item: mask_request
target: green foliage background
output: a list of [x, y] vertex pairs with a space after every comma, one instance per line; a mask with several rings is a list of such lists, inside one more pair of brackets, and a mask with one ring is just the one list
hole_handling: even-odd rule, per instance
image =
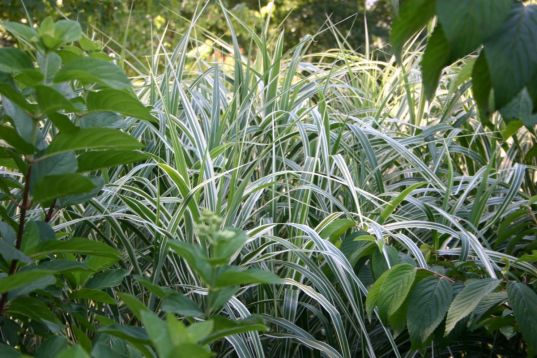
[[[151, 46], [164, 32], [164, 27], [168, 27], [165, 42], [168, 48], [173, 48], [181, 37], [201, 2], [194, 0], [139, 0], [133, 1], [111, 0], [24, 0], [24, 7], [21, 1], [1, 0], [0, 15], [4, 20], [17, 21], [29, 19], [38, 23], [48, 16], [65, 17], [78, 20], [87, 30], [95, 32], [98, 37], [113, 48], [125, 47], [137, 57], [149, 56], [151, 52]], [[364, 14], [367, 14], [367, 23], [372, 46], [380, 47], [386, 43], [389, 33], [389, 25], [391, 21], [391, 6], [389, 0], [379, 0], [366, 11], [365, 0], [336, 0], [330, 1], [308, 0], [275, 0], [271, 20], [274, 25], [282, 24], [286, 34], [286, 47], [294, 46], [304, 35], [312, 35], [326, 29], [316, 37], [311, 49], [317, 51], [332, 48], [336, 45], [330, 23], [337, 24], [337, 30], [347, 38], [349, 47], [362, 50], [366, 41], [364, 29]], [[223, 0], [223, 4], [254, 28], [261, 28], [264, 23], [263, 13], [268, 1], [252, 0]], [[222, 17], [217, 2], [212, 1], [198, 22], [198, 26], [225, 38], [229, 38], [229, 29]], [[7, 34], [1, 34], [2, 41], [5, 45], [11, 42]], [[239, 35], [246, 36], [245, 32], [238, 28]]]

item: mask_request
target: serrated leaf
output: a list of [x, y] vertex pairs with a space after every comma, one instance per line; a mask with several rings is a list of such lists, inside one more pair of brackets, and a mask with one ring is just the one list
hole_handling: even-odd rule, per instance
[[445, 335], [448, 335], [459, 321], [468, 316], [478, 305], [480, 301], [497, 287], [500, 281], [495, 279], [481, 279], [471, 281], [465, 285], [465, 287], [456, 295], [449, 308], [446, 319]]
[[452, 287], [447, 280], [430, 277], [419, 282], [414, 288], [409, 296], [407, 316], [407, 324], [410, 337], [413, 344], [420, 344], [425, 342], [443, 320], [451, 302], [453, 297]]
[[462, 57], [474, 50], [497, 31], [501, 26], [509, 14], [512, 4], [512, 0], [436, 0], [436, 14], [452, 50], [452, 55], [456, 58]]
[[120, 68], [109, 62], [89, 57], [83, 57], [78, 60], [70, 62], [64, 66], [59, 70], [54, 78], [54, 82], [61, 82], [77, 80], [83, 84], [98, 84], [102, 86], [120, 90], [123, 89], [127, 89], [131, 87], [130, 81]]
[[415, 267], [409, 264], [404, 263], [393, 266], [390, 270], [384, 272], [372, 286], [368, 294], [366, 301], [366, 310], [369, 316], [375, 306], [378, 306], [379, 313], [383, 319], [395, 313], [405, 300], [412, 286], [416, 273]]
[[536, 352], [537, 350], [537, 294], [529, 287], [522, 283], [510, 282], [507, 287], [508, 298], [513, 310], [513, 312], [520, 330], [531, 351]]
[[140, 103], [138, 99], [127, 93], [122, 91], [111, 89], [103, 90], [97, 92], [90, 92], [87, 97], [87, 106], [89, 111], [107, 111], [116, 112], [125, 115], [153, 122], [157, 121], [152, 116], [149, 109]]
[[56, 153], [71, 151], [94, 149], [117, 149], [132, 150], [141, 148], [143, 145], [130, 135], [115, 129], [105, 128], [85, 128], [69, 132], [62, 132], [52, 140], [47, 150], [48, 155]]
[[441, 73], [444, 67], [449, 64], [450, 52], [450, 48], [441, 26], [437, 25], [429, 39], [421, 61], [422, 79], [425, 95], [429, 100], [433, 97], [437, 87]]
[[36, 184], [33, 196], [34, 200], [44, 203], [54, 199], [71, 195], [86, 193], [92, 191], [95, 187], [94, 183], [89, 178], [79, 174], [62, 174], [60, 175], [52, 175], [44, 177]]
[[507, 19], [497, 33], [486, 42], [484, 50], [489, 67], [492, 86], [494, 90], [495, 104], [496, 108], [501, 108], [508, 103], [516, 96], [529, 81], [536, 72], [537, 68], [537, 5], [528, 5], [516, 4], [512, 9]]
[[403, 47], [406, 41], [413, 35], [423, 28], [435, 14], [435, 0], [407, 0], [401, 3], [401, 4], [398, 16], [394, 19], [391, 32], [390, 39], [396, 55], [400, 56]]

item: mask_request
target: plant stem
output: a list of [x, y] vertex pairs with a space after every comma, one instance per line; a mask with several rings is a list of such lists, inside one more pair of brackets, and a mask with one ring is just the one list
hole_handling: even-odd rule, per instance
[[[23, 193], [18, 229], [16, 238], [15, 249], [20, 250], [22, 243], [27, 212], [29, 201], [30, 177], [32, 168], [31, 164], [28, 164], [28, 168], [25, 177], [25, 183]], [[4, 313], [5, 306], [7, 302], [8, 292], [4, 292], [0, 300], [0, 315]], [[18, 260], [12, 260], [8, 274], [8, 277], [14, 274], [17, 268]]]

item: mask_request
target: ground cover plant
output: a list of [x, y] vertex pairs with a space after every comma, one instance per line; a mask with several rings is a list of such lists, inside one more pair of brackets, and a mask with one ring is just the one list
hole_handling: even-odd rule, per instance
[[[372, 53], [360, 54], [349, 48], [335, 26], [332, 30], [338, 48], [317, 54], [308, 51], [316, 36], [306, 36], [290, 47], [283, 32], [274, 37], [274, 29], [257, 31], [223, 6], [220, 13], [232, 36], [229, 42], [196, 24], [205, 9], [200, 6], [177, 47], [170, 51], [160, 40], [146, 59], [125, 63], [138, 76], [130, 80], [72, 20], [46, 20], [36, 29], [14, 23], [2, 23], [19, 41], [18, 48], [0, 49], [2, 169], [0, 322], [1, 356], [122, 357], [251, 357], [496, 356], [511, 357], [535, 355], [537, 299], [535, 288], [537, 249], [535, 126], [528, 123], [534, 115], [531, 106], [478, 106], [472, 72], [482, 55], [470, 51], [442, 65], [434, 92], [427, 83], [426, 55], [437, 32], [415, 25], [390, 61], [376, 60]], [[415, 0], [400, 5], [392, 38], [407, 20]], [[514, 12], [532, 13], [535, 8], [508, 1]], [[201, 55], [210, 39], [214, 52], [225, 56]], [[238, 27], [250, 40], [237, 37]]]

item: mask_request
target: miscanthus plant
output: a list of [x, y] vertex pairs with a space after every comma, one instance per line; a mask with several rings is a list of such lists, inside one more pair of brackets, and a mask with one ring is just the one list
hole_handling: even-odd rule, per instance
[[[285, 34], [272, 38], [265, 33], [254, 33], [228, 10], [221, 9], [232, 35], [228, 42], [192, 24], [180, 43], [172, 52], [159, 42], [144, 68], [138, 67], [139, 99], [152, 108], [153, 122], [131, 122], [125, 129], [144, 144], [149, 160], [98, 171], [106, 178], [106, 186], [88, 202], [57, 211], [52, 224], [53, 231], [106, 243], [121, 253], [117, 275], [84, 292], [82, 307], [87, 324], [56, 331], [82, 356], [120, 355], [125, 356], [319, 357], [430, 356], [492, 354], [508, 356], [529, 355], [535, 353], [537, 300], [535, 292], [536, 229], [534, 133], [529, 130], [509, 131], [498, 113], [491, 117], [497, 132], [482, 126], [469, 90], [467, 61], [460, 61], [447, 69], [434, 99], [427, 103], [421, 88], [419, 38], [408, 48], [400, 63], [378, 61], [350, 50], [343, 37], [332, 27], [339, 49], [312, 55], [307, 50], [315, 36], [305, 38], [290, 51], [283, 53]], [[2, 328], [3, 342], [11, 346], [10, 353], [39, 354], [48, 333], [44, 331], [22, 331], [15, 345]], [[202, 57], [200, 47], [209, 40], [213, 51], [225, 56]], [[250, 41], [241, 44], [235, 35], [235, 26], [250, 32]], [[63, 318], [60, 306], [53, 311]]]

